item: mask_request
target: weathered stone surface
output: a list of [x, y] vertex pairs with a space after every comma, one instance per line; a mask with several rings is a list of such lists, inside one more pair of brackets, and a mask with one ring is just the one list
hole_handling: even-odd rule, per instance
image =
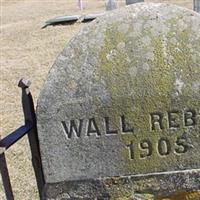
[[[118, 199], [117, 195], [122, 197], [128, 195], [127, 199], [131, 199], [130, 194], [136, 191], [147, 191], [160, 194], [177, 190], [182, 190], [200, 189], [199, 175], [200, 161], [200, 31], [200, 15], [192, 11], [167, 4], [144, 4], [130, 6], [109, 13], [93, 22], [82, 30], [69, 43], [57, 59], [49, 74], [46, 82], [38, 100], [37, 113], [39, 138], [46, 184], [46, 195], [52, 198], [61, 191], [74, 199], [84, 197], [95, 195], [103, 198], [103, 194], [108, 195], [104, 198]], [[133, 184], [123, 184], [120, 195], [116, 194], [119, 186], [109, 188], [103, 181], [113, 177], [119, 177], [122, 176]], [[103, 190], [102, 194], [96, 193], [85, 183], [81, 193], [74, 192], [74, 197], [70, 191], [71, 185], [78, 191], [78, 184], [82, 181], [88, 182], [91, 187], [90, 181], [97, 181], [92, 189]], [[158, 178], [152, 179], [148, 182], [144, 181], [140, 184], [141, 188], [136, 188], [135, 176], [152, 173]], [[168, 180], [162, 179], [162, 174], [170, 171], [173, 175]], [[157, 192], [153, 184], [162, 181]], [[176, 175], [180, 172], [180, 178], [174, 179]], [[187, 172], [191, 169], [195, 169], [192, 174]], [[63, 184], [62, 190], [59, 184]]]

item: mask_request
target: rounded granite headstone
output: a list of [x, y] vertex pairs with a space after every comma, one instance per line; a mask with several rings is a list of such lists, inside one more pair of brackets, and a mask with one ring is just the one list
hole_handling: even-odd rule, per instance
[[[123, 8], [106, 14], [84, 28], [69, 42], [52, 67], [39, 98], [37, 108], [37, 115], [39, 139], [45, 180], [47, 184], [46, 191], [48, 198], [58, 197], [64, 195], [74, 197], [101, 197], [117, 199], [118, 196], [130, 196], [133, 190], [142, 191], [142, 188], [147, 191], [167, 192], [177, 190], [200, 189], [199, 177], [200, 159], [200, 15], [190, 10], [167, 4], [150, 4], [142, 3]], [[113, 190], [109, 193], [108, 188], [116, 182], [98, 182], [86, 184], [87, 181], [100, 180], [106, 180], [114, 177], [129, 177], [128, 181], [135, 176], [135, 182], [123, 182], [123, 189], [116, 189], [118, 193]], [[148, 181], [141, 182], [143, 178], [136, 178], [145, 175], [158, 174], [160, 183], [156, 185], [154, 177], [147, 177]], [[196, 173], [195, 177], [191, 175], [193, 169]]]

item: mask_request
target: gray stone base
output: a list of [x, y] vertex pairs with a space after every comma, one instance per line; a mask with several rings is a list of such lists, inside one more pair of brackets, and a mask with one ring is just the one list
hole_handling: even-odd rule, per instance
[[146, 194], [159, 195], [163, 196], [172, 194], [176, 192], [183, 192], [196, 191], [200, 190], [200, 170], [187, 170], [183, 171], [173, 172], [167, 173], [169, 172], [141, 175], [132, 176], [124, 177], [117, 177], [93, 180], [70, 181], [55, 183], [46, 183], [44, 190], [44, 200], [78, 200], [80, 199], [89, 200], [95, 199], [102, 200], [114, 199], [121, 196], [122, 197], [133, 197], [135, 193]]

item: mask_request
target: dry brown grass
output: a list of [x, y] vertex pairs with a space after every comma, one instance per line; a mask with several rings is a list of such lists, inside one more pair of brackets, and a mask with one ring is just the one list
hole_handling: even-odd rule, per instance
[[[81, 13], [76, 7], [76, 0], [46, 0], [42, 1], [36, 0], [1, 0], [1, 7], [2, 11], [1, 16], [1, 36], [0, 40], [1, 56], [1, 64], [0, 79], [1, 83], [0, 94], [0, 135], [4, 136], [22, 124], [23, 124], [23, 118], [20, 100], [21, 95], [20, 91], [17, 87], [17, 83], [21, 77], [26, 77], [32, 81], [31, 89], [35, 102], [41, 89], [48, 72], [56, 57], [73, 35], [84, 25], [80, 24], [65, 26], [49, 27], [45, 29], [41, 29], [45, 21], [53, 17], [63, 15]], [[39, 200], [35, 180], [31, 164], [31, 158], [27, 138], [25, 137], [6, 152], [6, 155], [10, 173], [11, 179], [16, 200]], [[85, 0], [84, 3], [85, 8], [83, 13], [87, 13], [104, 10], [104, 0]], [[168, 2], [192, 8], [192, 0], [171, 0], [167, 1], [157, 0], [146, 0], [149, 2]], [[0, 181], [0, 199], [5, 199], [2, 184]], [[124, 5], [124, 1], [119, 1], [120, 6]]]

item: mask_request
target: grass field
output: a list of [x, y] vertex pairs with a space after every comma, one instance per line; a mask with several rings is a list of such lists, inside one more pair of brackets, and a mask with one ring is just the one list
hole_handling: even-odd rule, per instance
[[[20, 78], [25, 77], [32, 81], [31, 89], [35, 103], [49, 70], [59, 53], [74, 34], [76, 34], [81, 27], [87, 24], [78, 24], [67, 26], [63, 26], [49, 27], [45, 29], [41, 29], [45, 21], [56, 16], [68, 15], [80, 13], [88, 13], [102, 11], [105, 9], [104, 0], [83, 0], [84, 4], [84, 10], [80, 12], [76, 6], [76, 0], [46, 0], [42, 1], [36, 0], [1, 0], [1, 30], [0, 47], [1, 51], [0, 86], [0, 135], [4, 136], [19, 126], [23, 124], [23, 118], [21, 104], [21, 92], [17, 85]], [[25, 137], [10, 149], [6, 153], [11, 179], [16, 200], [39, 200], [31, 163], [31, 158], [27, 138]], [[174, 3], [192, 9], [192, 0], [171, 0], [167, 1], [157, 0], [147, 0], [147, 2], [165, 2]], [[0, 199], [5, 200], [2, 184], [0, 181]], [[124, 1], [119, 1], [119, 6], [124, 6]]]

